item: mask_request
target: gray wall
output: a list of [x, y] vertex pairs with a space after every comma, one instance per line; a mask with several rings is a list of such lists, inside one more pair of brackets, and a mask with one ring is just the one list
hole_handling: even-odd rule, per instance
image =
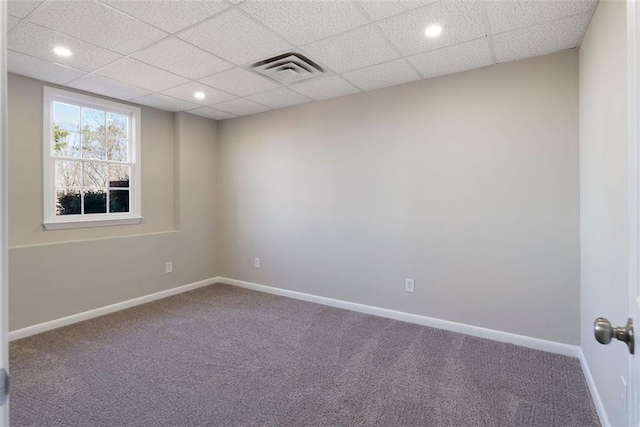
[[582, 348], [612, 425], [621, 426], [628, 424], [620, 398], [620, 375], [627, 377], [628, 354], [625, 346], [615, 343], [606, 347], [599, 344], [593, 339], [593, 319], [604, 315], [617, 325], [625, 325], [628, 311], [628, 275], [627, 134], [626, 4], [622, 1], [605, 1], [601, 0], [580, 49], [579, 74], [580, 117], [581, 221], [581, 340]]
[[[26, 77], [9, 75], [9, 217], [10, 331], [21, 328], [216, 276], [217, 272], [215, 245], [215, 207], [216, 121], [183, 114], [173, 114], [142, 106], [142, 213], [144, 220], [141, 225], [52, 231], [44, 231], [41, 226], [43, 213], [42, 148], [43, 83]], [[164, 272], [166, 260], [174, 262], [174, 271], [171, 275]]]
[[[222, 122], [218, 133], [218, 251], [222, 276], [572, 344], [579, 344], [579, 185], [578, 148], [578, 56], [576, 50], [553, 55]], [[404, 278], [416, 279], [416, 294], [404, 293]], [[262, 269], [253, 269], [253, 257], [261, 257]]]

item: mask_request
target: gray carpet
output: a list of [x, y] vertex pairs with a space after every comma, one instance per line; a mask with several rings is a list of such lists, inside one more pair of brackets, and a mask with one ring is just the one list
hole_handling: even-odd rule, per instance
[[570, 358], [425, 327], [221, 285], [215, 285], [14, 342], [11, 346], [11, 426], [290, 426], [570, 426], [583, 427], [599, 425], [578, 360]]

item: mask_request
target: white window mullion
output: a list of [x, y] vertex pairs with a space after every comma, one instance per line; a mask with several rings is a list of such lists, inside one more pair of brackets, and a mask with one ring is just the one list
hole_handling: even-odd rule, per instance
[[104, 148], [105, 146], [104, 160], [108, 160], [107, 150], [108, 130], [108, 118], [107, 120], [108, 111], [103, 111], [105, 112], [104, 127], [105, 132], [104, 137]]
[[80, 107], [80, 117], [79, 128], [80, 148], [80, 159], [84, 158], [84, 147], [83, 128], [82, 124], [83, 122], [83, 113], [84, 109]]
[[106, 160], [90, 159], [85, 159], [77, 157], [69, 157], [55, 156], [51, 156], [52, 159], [62, 161], [67, 161], [80, 162], [80, 161], [92, 163], [110, 164], [115, 165], [129, 166], [133, 164], [129, 162], [123, 162], [111, 160], [105, 161]]
[[110, 169], [108, 159], [109, 161], [108, 146], [108, 139], [109, 141], [108, 132], [108, 112], [105, 111], [105, 115], [104, 128], [105, 132], [104, 137], [104, 145], [105, 151], [104, 156], [104, 160], [107, 161], [106, 186], [106, 190], [105, 198], [106, 204], [105, 209], [105, 213], [110, 214], [110, 194], [109, 190], [110, 182]]
[[84, 193], [85, 188], [84, 177], [85, 169], [85, 165], [83, 161], [81, 164], [81, 184], [80, 197], [81, 205], [80, 216], [84, 216], [85, 215], [84, 208], [84, 197], [85, 191]]

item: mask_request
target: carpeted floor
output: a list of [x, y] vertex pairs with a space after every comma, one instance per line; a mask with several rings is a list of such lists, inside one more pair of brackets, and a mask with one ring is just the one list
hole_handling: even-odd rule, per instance
[[14, 342], [11, 346], [11, 427], [28, 426], [359, 426], [567, 426], [586, 427], [599, 425], [578, 360], [570, 358], [425, 327], [221, 285], [215, 285]]

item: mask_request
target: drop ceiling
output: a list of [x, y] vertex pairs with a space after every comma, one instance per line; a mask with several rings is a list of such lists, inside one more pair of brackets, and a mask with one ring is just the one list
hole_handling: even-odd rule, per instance
[[[57, 84], [170, 111], [181, 111], [220, 120], [342, 96], [546, 54], [577, 47], [581, 41], [598, 0], [199, 0], [8, 0], [8, 68], [11, 72]], [[288, 52], [300, 53], [324, 68], [324, 75], [296, 84], [284, 85], [251, 71], [251, 64]], [[435, 22], [443, 27], [442, 35], [432, 38], [425, 37], [425, 27]], [[57, 57], [52, 51], [55, 46], [65, 46], [74, 53], [68, 58]], [[204, 92], [205, 99], [195, 99], [194, 92]]]

